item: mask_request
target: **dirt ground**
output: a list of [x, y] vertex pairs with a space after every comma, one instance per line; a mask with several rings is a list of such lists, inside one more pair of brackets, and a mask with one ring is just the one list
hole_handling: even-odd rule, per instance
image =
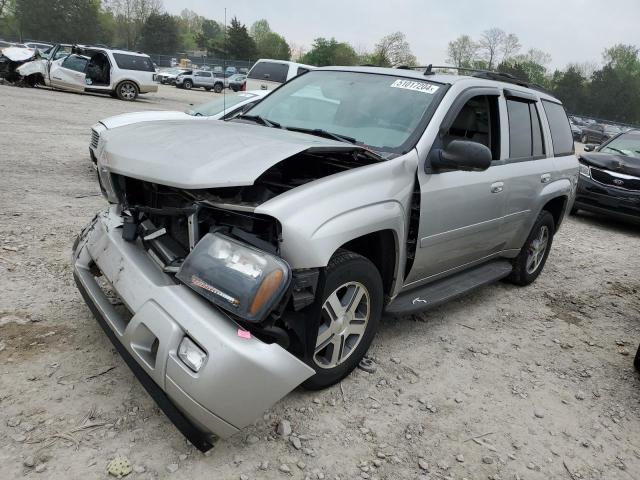
[[[128, 478], [223, 479], [551, 479], [640, 479], [640, 378], [631, 365], [640, 337], [640, 229], [585, 214], [569, 218], [556, 237], [545, 271], [534, 285], [521, 289], [501, 282], [418, 317], [384, 321], [370, 353], [379, 368], [372, 374], [357, 370], [340, 384], [322, 392], [293, 391], [251, 426], [204, 455], [191, 447], [159, 410], [109, 343], [75, 288], [70, 267], [70, 249], [76, 234], [104, 204], [88, 154], [89, 127], [100, 118], [123, 112], [150, 109], [183, 109], [213, 97], [211, 93], [163, 88], [131, 104], [106, 97], [0, 86], [0, 452], [1, 478], [106, 479], [108, 462], [118, 455], [126, 457], [135, 468]], [[280, 421], [290, 421], [293, 433], [285, 438], [275, 432]]]

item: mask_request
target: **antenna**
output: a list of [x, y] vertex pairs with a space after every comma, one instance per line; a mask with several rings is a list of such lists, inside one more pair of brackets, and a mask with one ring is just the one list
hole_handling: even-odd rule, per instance
[[226, 69], [227, 47], [227, 27], [226, 12], [227, 10], [225, 6], [224, 11], [224, 44], [223, 63], [222, 82], [223, 90], [222, 88], [223, 94], [223, 121], [227, 121], [226, 108], [226, 94], [225, 81]]

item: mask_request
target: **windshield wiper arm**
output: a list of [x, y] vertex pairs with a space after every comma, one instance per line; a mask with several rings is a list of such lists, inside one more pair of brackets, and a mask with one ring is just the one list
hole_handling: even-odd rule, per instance
[[321, 129], [311, 129], [295, 127], [284, 127], [288, 130], [304, 133], [306, 133], [327, 138], [328, 138], [342, 142], [346, 142], [354, 144], [358, 141], [355, 138], [348, 136], [331, 132]]
[[244, 119], [256, 122], [268, 127], [275, 128], [282, 128], [281, 125], [277, 122], [265, 119], [265, 118], [258, 115], [241, 115], [235, 118]]
[[604, 147], [611, 150], [612, 150], [621, 154], [625, 156], [628, 156], [625, 152], [614, 147], [606, 146]]

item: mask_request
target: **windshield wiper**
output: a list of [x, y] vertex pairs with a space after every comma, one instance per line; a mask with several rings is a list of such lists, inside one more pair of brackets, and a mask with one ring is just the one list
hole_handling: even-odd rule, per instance
[[625, 156], [628, 156], [625, 152], [616, 148], [608, 146], [606, 146], [607, 149], [612, 150], [621, 154]]
[[285, 127], [287, 130], [310, 134], [323, 137], [328, 138], [342, 142], [346, 142], [354, 144], [358, 141], [355, 138], [348, 136], [331, 132], [321, 129], [311, 129], [296, 127]]
[[266, 119], [258, 115], [241, 115], [235, 118], [248, 120], [256, 122], [268, 127], [275, 128], [282, 128], [281, 124], [277, 122]]

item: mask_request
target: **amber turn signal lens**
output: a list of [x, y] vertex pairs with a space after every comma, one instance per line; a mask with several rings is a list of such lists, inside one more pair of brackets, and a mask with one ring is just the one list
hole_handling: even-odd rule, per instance
[[264, 279], [257, 292], [251, 305], [250, 310], [250, 315], [256, 315], [263, 305], [269, 301], [274, 294], [278, 292], [283, 280], [283, 272], [280, 270], [274, 270]]

